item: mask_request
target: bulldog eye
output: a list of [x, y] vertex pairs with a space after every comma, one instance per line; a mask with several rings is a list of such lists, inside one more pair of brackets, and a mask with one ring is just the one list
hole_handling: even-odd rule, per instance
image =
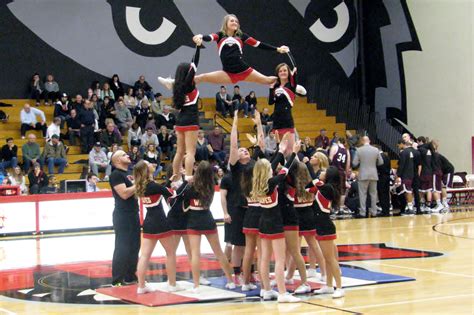
[[329, 28], [325, 26], [319, 17], [314, 24], [309, 28], [316, 38], [322, 42], [328, 43], [332, 43], [338, 41], [345, 34], [348, 29], [350, 20], [349, 10], [347, 6], [344, 1], [343, 1], [333, 9], [337, 16], [337, 23], [333, 27]]
[[145, 29], [140, 21], [140, 12], [141, 8], [127, 6], [125, 10], [126, 22], [131, 34], [139, 41], [145, 44], [150, 45], [156, 45], [161, 44], [167, 41], [171, 36], [176, 29], [176, 25], [172, 22], [164, 17], [162, 23], [156, 30], [152, 31]]

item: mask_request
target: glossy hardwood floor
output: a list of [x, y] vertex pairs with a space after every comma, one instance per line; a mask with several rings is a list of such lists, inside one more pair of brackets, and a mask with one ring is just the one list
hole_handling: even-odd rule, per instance
[[[240, 301], [200, 304], [192, 304], [154, 308], [137, 305], [89, 305], [63, 304], [27, 301], [0, 296], [0, 314], [191, 314], [274, 314], [278, 313], [297, 314], [474, 314], [474, 211], [468, 210], [442, 215], [380, 218], [336, 221], [338, 233], [337, 244], [359, 244], [382, 243], [393, 247], [440, 252], [444, 254], [437, 257], [355, 261], [343, 263], [372, 270], [416, 278], [416, 281], [392, 283], [359, 287], [346, 290], [345, 299], [333, 300], [329, 297], [310, 296], [305, 298], [303, 303], [291, 304], [279, 304], [275, 302], [256, 302]], [[16, 240], [0, 241], [0, 271], [17, 266], [33, 265], [39, 261], [43, 263], [55, 263], [55, 259], [47, 256], [57, 257], [58, 262], [75, 262], [80, 255], [72, 237], [63, 237], [55, 240], [55, 246], [48, 245], [48, 240]], [[101, 255], [108, 256], [112, 250], [103, 247], [113, 243], [111, 234], [100, 236], [79, 238], [85, 248], [90, 248], [97, 238], [104, 238], [104, 242], [100, 244]], [[38, 247], [42, 248], [38, 257], [26, 254], [22, 256], [16, 254], [23, 247], [24, 252]]]

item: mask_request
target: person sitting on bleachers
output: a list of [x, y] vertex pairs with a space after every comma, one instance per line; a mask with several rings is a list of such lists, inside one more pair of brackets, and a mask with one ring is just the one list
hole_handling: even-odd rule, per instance
[[143, 160], [147, 161], [151, 164], [155, 166], [155, 171], [152, 178], [156, 178], [161, 171], [162, 169], [160, 158], [160, 153], [155, 149], [157, 149], [154, 144], [155, 143], [148, 143], [147, 145], [147, 149], [143, 157]]
[[21, 194], [24, 195], [28, 193], [28, 189], [26, 185], [26, 178], [21, 168], [17, 165], [14, 169], [12, 175], [9, 176], [10, 181], [13, 186], [19, 186]]
[[129, 166], [128, 165], [128, 170], [130, 173], [131, 174], [133, 170], [133, 168], [141, 159], [142, 161], [142, 153], [141, 155], [139, 146], [134, 145], [132, 146], [131, 146], [129, 151], [128, 154], [131, 162]]
[[175, 129], [174, 128], [176, 124], [176, 118], [174, 114], [170, 112], [171, 108], [169, 105], [165, 105], [162, 112], [158, 117], [156, 121], [156, 126], [157, 128], [161, 128], [161, 126], [167, 126], [165, 127], [169, 130]]
[[107, 123], [106, 129], [101, 132], [100, 137], [100, 141], [102, 148], [102, 150], [106, 153], [110, 151], [113, 143], [114, 144], [115, 143], [121, 145], [122, 141], [119, 135], [115, 132], [114, 133], [115, 125], [113, 122], [108, 122], [110, 123]]
[[222, 116], [226, 117], [228, 112], [230, 112], [232, 103], [230, 95], [228, 95], [225, 86], [221, 86], [219, 91], [216, 95], [216, 112], [221, 112]]
[[48, 126], [46, 134], [46, 139], [44, 139], [48, 142], [50, 141], [53, 135], [56, 135], [62, 140], [63, 137], [60, 132], [61, 130], [60, 126], [61, 124], [61, 118], [57, 117], [56, 116], [53, 120], [53, 122]]
[[0, 155], [0, 173], [5, 173], [6, 175], [6, 169], [12, 167], [10, 168], [15, 168], [17, 165], [18, 160], [17, 159], [17, 155], [18, 149], [14, 142], [13, 138], [10, 137], [6, 139], [6, 144], [1, 148]]
[[156, 136], [158, 137], [159, 145], [161, 153], [167, 154], [165, 159], [170, 160], [171, 153], [172, 149], [171, 136], [166, 127], [167, 126], [161, 126], [160, 131], [160, 133]]
[[48, 186], [48, 179], [47, 175], [43, 172], [42, 167], [39, 162], [38, 164], [36, 161], [33, 165], [33, 169], [28, 173], [29, 186], [29, 190], [30, 194], [39, 194], [44, 188]]
[[224, 140], [224, 136], [220, 127], [216, 126], [217, 127], [214, 127], [213, 131], [208, 134], [207, 138], [209, 143], [212, 148], [213, 152], [212, 153], [212, 157], [221, 165], [223, 165], [226, 158], [226, 154]]
[[54, 173], [54, 166], [59, 166], [58, 170], [58, 174], [62, 174], [64, 172], [64, 168], [68, 165], [65, 146], [59, 140], [59, 136], [56, 134], [52, 134], [51, 141], [46, 143], [43, 154], [44, 159], [48, 166], [48, 171], [50, 175]]
[[61, 118], [61, 128], [65, 127], [64, 126], [64, 122], [68, 120], [70, 117], [70, 113], [72, 109], [72, 104], [69, 102], [68, 97], [66, 93], [62, 93], [64, 94], [61, 94], [61, 99], [56, 102], [54, 110], [54, 117], [58, 117]]
[[96, 120], [95, 119], [95, 115], [92, 107], [92, 103], [86, 99], [84, 106], [84, 110], [78, 112], [79, 120], [81, 124], [80, 134], [81, 144], [82, 145], [81, 152], [83, 154], [87, 154], [93, 146], [94, 140], [94, 129]]
[[127, 89], [127, 94], [124, 95], [124, 100], [125, 104], [132, 114], [133, 115], [134, 110], [138, 103], [136, 98], [134, 94], [134, 91], [132, 87], [131, 87]]
[[100, 171], [105, 173], [104, 181], [108, 180], [111, 173], [111, 165], [109, 160], [105, 152], [101, 150], [101, 143], [97, 142], [89, 153], [89, 162], [90, 168], [92, 173], [98, 176]]
[[154, 98], [153, 92], [152, 88], [146, 80], [144, 75], [140, 75], [138, 80], [134, 83], [134, 89], [136, 94], [137, 92], [137, 91], [141, 89], [147, 97], [148, 99], [153, 100]]
[[248, 105], [248, 109], [253, 117], [255, 116], [255, 111], [257, 108], [257, 100], [256, 95], [254, 91], [250, 91], [250, 93], [245, 97], [245, 101]]
[[212, 152], [212, 148], [209, 144], [208, 140], [205, 137], [204, 131], [199, 129], [198, 133], [196, 149], [195, 157], [195, 161], [198, 162], [204, 160], [209, 160], [210, 155]]
[[[31, 108], [30, 104], [25, 104], [23, 108], [20, 113], [21, 129], [21, 135], [22, 139], [26, 139], [25, 138], [26, 131], [31, 130], [41, 130], [43, 137], [45, 137], [47, 128], [46, 123], [46, 118], [44, 112], [36, 108]], [[41, 120], [39, 123], [37, 120], [37, 116], [40, 116]]]
[[48, 106], [49, 102], [50, 100], [52, 105], [56, 102], [60, 95], [59, 91], [59, 87], [58, 83], [54, 80], [54, 78], [52, 74], [48, 74], [46, 80], [44, 84], [44, 97], [45, 105]]
[[232, 98], [232, 106], [233, 106], [231, 114], [236, 111], [244, 110], [244, 117], [247, 118], [248, 116], [248, 104], [245, 100], [240, 93], [240, 88], [237, 84], [234, 87], [234, 94]]
[[122, 135], [125, 135], [125, 133], [131, 126], [133, 122], [132, 116], [129, 109], [125, 106], [123, 99], [119, 99], [116, 103], [116, 105], [115, 120], [120, 131]]
[[157, 135], [153, 132], [153, 128], [149, 127], [146, 131], [142, 136], [141, 141], [141, 145], [140, 149], [143, 154], [146, 151], [148, 142], [149, 143], [153, 143], [158, 149], [159, 145], [159, 141]]
[[71, 109], [77, 109], [75, 110], [79, 113], [85, 108], [84, 106], [85, 102], [81, 94], [77, 94], [75, 99], [71, 104]]
[[43, 166], [43, 161], [41, 157], [40, 147], [36, 142], [36, 136], [33, 134], [29, 134], [28, 137], [28, 142], [26, 143], [22, 146], [23, 166], [25, 173], [28, 172], [32, 164], [37, 163], [41, 164], [41, 169]]
[[127, 141], [129, 149], [132, 145], [134, 145], [140, 146], [141, 142], [142, 133], [142, 129], [140, 127], [137, 123], [133, 123], [131, 127], [128, 131]]
[[118, 75], [116, 74], [115, 73], [109, 81], [110, 88], [113, 92], [115, 97], [118, 99], [119, 97], [123, 97], [125, 92], [122, 84]]
[[110, 84], [106, 82], [106, 83], [103, 84], [103, 89], [102, 89], [100, 98], [103, 99], [108, 96], [111, 101], [111, 103], [114, 103], [116, 98], [116, 97], [113, 91], [111, 90], [110, 85]]
[[264, 138], [265, 148], [265, 154], [270, 157], [276, 152], [277, 148], [277, 140], [274, 133], [268, 133], [268, 135]]
[[144, 131], [149, 116], [152, 115], [151, 109], [149, 106], [149, 101], [147, 100], [143, 100], [137, 107], [136, 105], [134, 112], [135, 121]]
[[86, 187], [86, 192], [95, 192], [100, 191], [99, 187], [97, 187], [97, 182], [98, 184], [99, 178], [93, 173], [88, 173], [86, 179], [87, 180]]
[[71, 116], [67, 121], [68, 132], [69, 142], [71, 146], [77, 145], [76, 144], [76, 138], [80, 138], [80, 133], [81, 123], [77, 114], [77, 110], [71, 110]]
[[43, 84], [38, 73], [34, 73], [31, 79], [30, 86], [30, 97], [31, 99], [35, 99], [36, 103], [36, 107], [40, 105], [41, 96], [43, 95]]
[[270, 114], [269, 115], [269, 110], [268, 108], [264, 108], [260, 116], [263, 129], [265, 134], [267, 134], [272, 130], [273, 124], [272, 118]]

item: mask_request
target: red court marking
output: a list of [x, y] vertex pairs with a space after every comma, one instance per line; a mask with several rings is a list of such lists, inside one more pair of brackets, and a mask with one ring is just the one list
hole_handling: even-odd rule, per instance
[[149, 306], [162, 306], [166, 305], [179, 304], [199, 301], [199, 299], [186, 297], [166, 292], [161, 291], [157, 291], [145, 294], [141, 294], [139, 295], [136, 293], [137, 287], [135, 284], [130, 286], [103, 288], [95, 290], [100, 293], [134, 303]]
[[[402, 248], [388, 248], [375, 246], [371, 244], [364, 245], [339, 245], [337, 250], [341, 253], [347, 253], [346, 255], [338, 257], [340, 261], [352, 261], [380, 259], [384, 259], [407, 258], [417, 258], [429, 256], [429, 253], [419, 251], [415, 251], [405, 250]], [[354, 256], [349, 254], [354, 253]]]

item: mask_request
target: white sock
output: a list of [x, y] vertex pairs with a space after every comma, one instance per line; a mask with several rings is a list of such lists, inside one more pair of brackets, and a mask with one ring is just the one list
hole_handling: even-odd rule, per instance
[[411, 212], [413, 209], [413, 202], [408, 202], [410, 203], [407, 203], [408, 208]]
[[441, 205], [441, 200], [439, 199], [437, 200], [436, 201], [436, 202], [438, 206]]

